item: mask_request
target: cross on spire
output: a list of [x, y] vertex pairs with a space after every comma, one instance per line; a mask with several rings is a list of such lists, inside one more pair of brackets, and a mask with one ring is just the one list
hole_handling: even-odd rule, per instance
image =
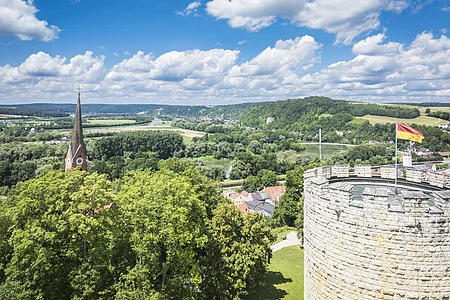
[[78, 93], [79, 96], [80, 94], [82, 89], [81, 86], [79, 86], [77, 87]]

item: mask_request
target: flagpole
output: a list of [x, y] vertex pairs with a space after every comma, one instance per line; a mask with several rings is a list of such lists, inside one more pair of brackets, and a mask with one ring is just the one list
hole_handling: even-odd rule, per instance
[[395, 125], [396, 129], [395, 130], [395, 195], [397, 195], [397, 186], [398, 168], [398, 124], [396, 121]]

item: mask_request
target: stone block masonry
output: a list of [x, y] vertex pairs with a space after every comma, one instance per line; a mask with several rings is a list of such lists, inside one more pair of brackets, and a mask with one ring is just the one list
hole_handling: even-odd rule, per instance
[[[342, 165], [331, 171], [331, 176], [323, 176], [323, 169], [308, 172], [305, 178], [304, 223], [305, 277], [304, 293], [305, 299], [312, 300], [340, 299], [344, 300], [359, 299], [407, 299], [450, 300], [450, 191], [447, 187], [448, 177], [434, 174], [428, 183], [422, 185], [420, 189], [409, 187], [407, 182], [399, 189], [399, 193], [395, 195], [392, 188], [380, 185], [380, 181], [369, 177], [367, 166], [360, 167], [355, 173], [359, 178], [357, 182], [352, 180]], [[411, 173], [408, 182], [419, 182], [424, 178], [421, 174]], [[385, 168], [380, 177], [393, 178], [392, 170]]]

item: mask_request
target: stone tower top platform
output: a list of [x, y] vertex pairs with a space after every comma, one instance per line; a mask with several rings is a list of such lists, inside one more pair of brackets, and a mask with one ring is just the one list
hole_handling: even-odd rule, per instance
[[[450, 177], [442, 174], [407, 168], [405, 173], [399, 172], [392, 166], [373, 167], [365, 165], [352, 168], [344, 166], [321, 167], [304, 173], [304, 241], [305, 299], [450, 299]], [[399, 175], [397, 187], [394, 185], [395, 177]]]

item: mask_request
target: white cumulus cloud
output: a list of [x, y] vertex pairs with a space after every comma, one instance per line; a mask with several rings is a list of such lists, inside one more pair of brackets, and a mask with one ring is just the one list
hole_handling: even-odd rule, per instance
[[274, 47], [269, 47], [267, 48], [253, 59], [240, 65], [235, 66], [229, 71], [229, 76], [236, 77], [260, 76], [273, 74], [285, 71], [286, 70], [291, 70], [295, 72], [305, 70], [312, 66], [314, 63], [318, 62], [318, 58], [316, 55], [317, 50], [319, 50], [320, 46], [314, 39], [313, 37], [307, 35], [300, 38], [298, 37], [293, 40], [281, 40], [277, 41]]
[[441, 95], [450, 88], [450, 39], [443, 35], [437, 39], [430, 33], [424, 32], [416, 36], [410, 45], [405, 45], [393, 42], [383, 43], [386, 36], [382, 34], [366, 38], [353, 46], [353, 52], [357, 55], [353, 59], [332, 64], [319, 72], [302, 76], [301, 81], [311, 90], [316, 89], [321, 90], [323, 94], [344, 98], [379, 101], [425, 101], [429, 100], [442, 101]]
[[181, 11], [177, 11], [176, 14], [186, 16], [193, 14], [194, 14], [199, 10], [197, 9], [201, 6], [201, 2], [197, 1], [193, 1], [195, 2], [190, 3], [185, 9]]
[[73, 101], [76, 86], [81, 84], [88, 101], [107, 103], [221, 104], [240, 102], [277, 100], [312, 95], [322, 95], [340, 99], [386, 102], [408, 102], [448, 101], [450, 94], [450, 39], [446, 35], [436, 36], [428, 32], [421, 32], [409, 44], [392, 41], [384, 34], [373, 35], [359, 41], [352, 47], [353, 57], [321, 67], [322, 45], [312, 37], [307, 35], [293, 39], [280, 40], [245, 62], [239, 62], [240, 51], [223, 49], [171, 51], [158, 56], [139, 51], [109, 68], [104, 67], [105, 56], [95, 56], [89, 51], [71, 58], [39, 52], [31, 55], [17, 66], [5, 65], [0, 67], [0, 92], [9, 103], [46, 101], [63, 102]]
[[207, 3], [206, 9], [208, 13], [218, 19], [226, 19], [231, 27], [236, 28], [244, 28], [250, 31], [256, 31], [269, 26], [276, 22], [278, 18], [286, 19], [297, 26], [307, 27], [317, 29], [322, 29], [328, 32], [336, 35], [336, 43], [351, 44], [354, 38], [363, 33], [379, 28], [380, 24], [379, 16], [382, 11], [391, 11], [399, 13], [407, 8], [414, 1], [402, 0], [367, 0], [363, 1], [345, 0], [335, 0], [331, 1], [327, 0], [212, 0]]
[[19, 37], [19, 39], [24, 40], [39, 39], [45, 41], [50, 41], [57, 38], [60, 30], [57, 26], [48, 24], [45, 20], [38, 20], [35, 15], [38, 11], [34, 5], [32, 0], [27, 1], [19, 0], [0, 0], [0, 34], [7, 35], [13, 35]]
[[72, 57], [68, 62], [65, 57], [57, 56], [53, 57], [46, 53], [40, 52], [30, 55], [20, 66], [14, 67], [7, 65], [0, 68], [0, 90], [4, 92], [12, 102], [15, 98], [18, 101], [31, 101], [35, 102], [55, 99], [55, 94], [60, 101], [64, 101], [67, 94], [74, 90], [74, 88], [80, 84], [91, 90], [98, 88], [106, 73], [104, 66], [105, 56], [94, 57], [92, 52], [88, 51], [85, 54]]

